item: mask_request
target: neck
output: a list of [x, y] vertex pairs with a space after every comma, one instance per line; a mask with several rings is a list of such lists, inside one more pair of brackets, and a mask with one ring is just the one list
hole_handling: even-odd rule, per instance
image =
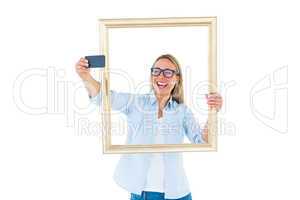
[[164, 108], [167, 102], [170, 97], [170, 94], [166, 95], [162, 95], [156, 94], [156, 97], [158, 102], [159, 108]]

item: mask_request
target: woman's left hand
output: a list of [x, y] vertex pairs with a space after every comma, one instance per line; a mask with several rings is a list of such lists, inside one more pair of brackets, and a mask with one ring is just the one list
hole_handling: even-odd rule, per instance
[[218, 111], [221, 109], [223, 100], [222, 99], [221, 95], [217, 93], [209, 93], [211, 94], [206, 94], [206, 97], [207, 103], [210, 109], [211, 108], [215, 108], [217, 112]]

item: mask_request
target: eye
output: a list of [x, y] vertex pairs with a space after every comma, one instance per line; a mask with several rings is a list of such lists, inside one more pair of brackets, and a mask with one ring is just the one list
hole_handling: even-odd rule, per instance
[[175, 71], [171, 70], [166, 69], [165, 71], [164, 69], [164, 75], [167, 77], [172, 77], [174, 72]]
[[157, 76], [160, 74], [161, 70], [158, 68], [153, 68], [151, 69], [152, 75]]

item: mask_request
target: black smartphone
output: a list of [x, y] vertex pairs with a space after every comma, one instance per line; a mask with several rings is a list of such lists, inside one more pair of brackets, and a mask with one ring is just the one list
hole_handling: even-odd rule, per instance
[[85, 59], [89, 60], [88, 61], [89, 66], [87, 67], [92, 68], [101, 68], [105, 67], [105, 56], [103, 55], [94, 55], [90, 56], [85, 56]]

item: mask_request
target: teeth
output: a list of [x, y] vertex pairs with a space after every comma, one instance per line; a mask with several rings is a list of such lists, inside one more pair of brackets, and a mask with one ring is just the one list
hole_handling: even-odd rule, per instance
[[158, 85], [165, 86], [167, 85], [167, 83], [159, 82], [157, 82]]
[[159, 82], [158, 80], [157, 84], [160, 89], [161, 89], [165, 88], [168, 84], [163, 82]]

